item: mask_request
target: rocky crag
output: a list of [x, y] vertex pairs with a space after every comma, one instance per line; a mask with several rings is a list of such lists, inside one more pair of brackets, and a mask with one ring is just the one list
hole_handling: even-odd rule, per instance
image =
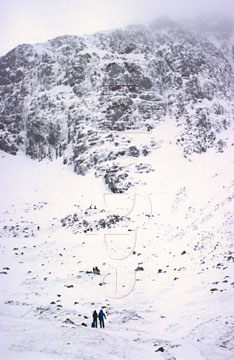
[[[233, 101], [233, 87], [234, 31], [231, 24], [225, 34], [219, 24], [204, 27], [204, 22], [182, 26], [168, 19], [157, 19], [149, 27], [139, 26], [130, 26], [122, 30], [109, 31], [83, 37], [73, 36], [62, 36], [42, 44], [20, 45], [0, 58], [0, 149], [15, 155], [20, 150], [34, 159], [42, 160], [46, 158], [53, 159], [61, 157], [64, 164], [73, 165], [77, 174], [86, 174], [89, 169], [94, 169], [96, 176], [102, 176], [112, 192], [125, 192], [131, 185], [129, 178], [130, 167], [123, 166], [122, 162], [125, 157], [145, 157], [160, 145], [155, 142], [151, 132], [158, 124], [171, 118], [178, 128], [178, 136], [171, 140], [176, 142], [185, 156], [189, 158], [190, 154], [206, 152], [210, 148], [215, 148], [221, 152], [225, 150], [225, 142], [220, 133], [229, 127], [233, 119], [234, 112]], [[131, 138], [131, 134], [138, 131], [147, 134], [141, 146], [136, 146]], [[147, 164], [140, 166], [148, 171]]]

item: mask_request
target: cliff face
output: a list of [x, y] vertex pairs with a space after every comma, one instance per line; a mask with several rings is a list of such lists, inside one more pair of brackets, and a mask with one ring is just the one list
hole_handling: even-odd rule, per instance
[[[178, 136], [174, 139], [186, 157], [195, 152], [201, 153], [212, 147], [224, 152], [225, 142], [219, 135], [221, 131], [228, 128], [233, 119], [233, 48], [232, 41], [234, 32], [230, 31], [227, 36], [206, 28], [204, 33], [186, 30], [168, 19], [157, 19], [147, 28], [140, 26], [131, 26], [123, 30], [104, 32], [85, 37], [65, 36], [54, 39], [42, 44], [18, 46], [0, 59], [0, 98], [1, 103], [0, 126], [0, 149], [15, 155], [19, 149], [34, 159], [38, 159], [62, 157], [65, 164], [74, 164], [74, 170], [79, 174], [85, 174], [90, 168], [96, 168], [96, 176], [103, 176], [111, 188], [112, 177], [121, 177], [121, 161], [127, 156], [133, 157], [146, 156], [157, 146], [152, 137], [151, 132], [158, 124], [171, 118], [178, 128]], [[131, 145], [131, 133], [139, 131], [148, 134], [140, 147]], [[122, 178], [126, 177], [127, 171], [123, 171]]]

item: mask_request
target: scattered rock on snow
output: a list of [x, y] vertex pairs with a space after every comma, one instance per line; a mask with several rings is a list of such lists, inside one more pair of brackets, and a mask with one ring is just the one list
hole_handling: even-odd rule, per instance
[[64, 323], [69, 324], [70, 324], [74, 325], [75, 323], [69, 318], [67, 318], [64, 322]]
[[139, 266], [134, 270], [137, 271], [144, 271], [144, 268]]
[[155, 352], [164, 352], [164, 348], [163, 347], [159, 347], [156, 351], [155, 349]]

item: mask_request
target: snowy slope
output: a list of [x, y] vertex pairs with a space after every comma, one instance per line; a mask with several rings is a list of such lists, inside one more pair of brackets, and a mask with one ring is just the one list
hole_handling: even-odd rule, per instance
[[[0, 230], [1, 283], [0, 332], [1, 346], [0, 359], [19, 360], [36, 359], [120, 359], [135, 360], [144, 358], [148, 359], [185, 360], [189, 357], [194, 360], [233, 360], [234, 344], [233, 340], [234, 318], [233, 240], [234, 228], [233, 210], [234, 188], [234, 164], [233, 129], [221, 134], [230, 140], [223, 154], [214, 149], [202, 154], [193, 155], [189, 161], [185, 159], [173, 140], [177, 135], [178, 129], [172, 117], [168, 119], [149, 134], [132, 134], [132, 143], [139, 147], [145, 143], [145, 137], [151, 136], [158, 145], [147, 157], [147, 163], [155, 171], [137, 172], [135, 168], [143, 162], [144, 156], [125, 158], [126, 165], [131, 166], [136, 185], [123, 194], [112, 194], [104, 184], [101, 178], [96, 178], [94, 169], [84, 176], [77, 176], [70, 167], [61, 164], [61, 160], [36, 162], [21, 154], [14, 156], [2, 152], [0, 158], [1, 177]], [[99, 310], [102, 305], [107, 315], [106, 329], [94, 329], [90, 328], [93, 309]], [[101, 276], [89, 273], [96, 264], [101, 268]], [[116, 267], [118, 268], [116, 285]]]

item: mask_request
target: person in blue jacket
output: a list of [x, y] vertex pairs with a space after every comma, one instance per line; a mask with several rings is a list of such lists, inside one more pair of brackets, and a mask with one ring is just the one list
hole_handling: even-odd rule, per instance
[[104, 321], [104, 317], [106, 320], [106, 315], [104, 313], [102, 309], [99, 311], [99, 316], [100, 328], [104, 328], [105, 326]]

